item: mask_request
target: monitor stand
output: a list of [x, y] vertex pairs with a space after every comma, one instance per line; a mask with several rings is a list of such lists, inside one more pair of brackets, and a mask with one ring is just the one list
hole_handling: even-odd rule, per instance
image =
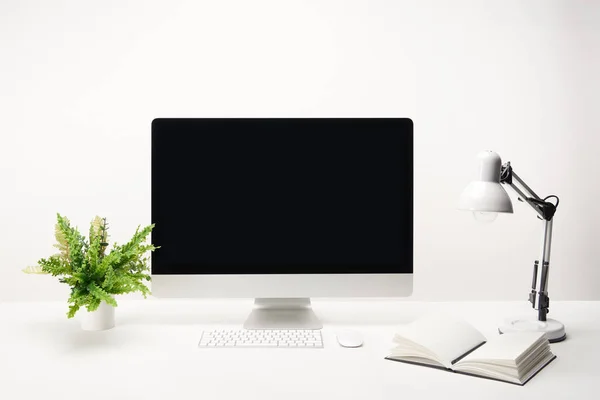
[[254, 304], [254, 308], [244, 324], [244, 329], [308, 329], [313, 330], [320, 329], [324, 326], [312, 310], [311, 303], [309, 298], [256, 298]]

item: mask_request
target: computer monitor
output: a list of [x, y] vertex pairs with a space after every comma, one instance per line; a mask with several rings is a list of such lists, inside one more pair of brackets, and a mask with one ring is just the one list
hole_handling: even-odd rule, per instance
[[413, 123], [407, 118], [228, 118], [160, 119], [152, 121], [151, 218], [155, 225], [151, 242], [160, 248], [151, 255], [152, 293], [158, 297], [232, 297], [255, 298], [255, 307], [244, 326], [249, 329], [270, 328], [319, 329], [322, 325], [310, 307], [310, 297], [400, 297], [412, 294], [413, 254]]

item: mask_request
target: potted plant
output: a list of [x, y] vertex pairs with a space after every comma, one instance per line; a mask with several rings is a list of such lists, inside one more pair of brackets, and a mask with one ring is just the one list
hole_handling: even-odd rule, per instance
[[145, 298], [150, 292], [144, 281], [151, 281], [148, 272], [148, 253], [155, 250], [155, 246], [146, 243], [146, 239], [155, 225], [146, 226], [141, 230], [139, 226], [130, 240], [121, 246], [115, 242], [109, 252], [108, 229], [106, 218], [95, 217], [91, 223], [88, 238], [81, 234], [76, 227], [72, 227], [67, 218], [57, 214], [57, 222], [55, 228], [56, 247], [60, 253], [39, 260], [36, 266], [25, 268], [23, 272], [48, 274], [58, 277], [60, 282], [68, 284], [71, 288], [67, 317], [72, 318], [83, 307], [88, 310], [82, 321], [82, 329], [87, 330], [104, 330], [114, 327], [114, 308], [118, 304], [113, 296], [133, 292], [140, 292]]

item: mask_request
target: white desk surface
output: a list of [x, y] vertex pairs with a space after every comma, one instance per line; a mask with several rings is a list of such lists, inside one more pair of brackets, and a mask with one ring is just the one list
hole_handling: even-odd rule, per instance
[[[117, 326], [112, 330], [101, 332], [82, 332], [77, 319], [66, 320], [67, 303], [0, 303], [0, 399], [70, 400], [155, 399], [397, 399], [437, 398], [442, 399], [600, 399], [600, 302], [553, 302], [550, 315], [566, 324], [568, 339], [551, 346], [558, 358], [523, 387], [385, 360], [396, 325], [410, 321], [428, 311], [448, 311], [464, 318], [489, 337], [497, 334], [496, 325], [506, 317], [534, 314], [527, 302], [509, 303], [422, 303], [386, 300], [313, 300], [313, 307], [324, 323], [324, 349], [197, 349], [197, 343], [204, 328], [239, 328], [253, 305], [250, 300], [121, 300], [117, 312]], [[334, 333], [337, 328], [354, 328], [364, 336], [365, 344], [362, 348], [344, 349], [336, 343]]]

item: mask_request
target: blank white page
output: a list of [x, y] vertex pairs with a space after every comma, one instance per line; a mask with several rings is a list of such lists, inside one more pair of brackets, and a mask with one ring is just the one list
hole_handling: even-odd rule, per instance
[[429, 314], [399, 328], [397, 335], [401, 336], [418, 344], [428, 349], [437, 355], [447, 368], [451, 367], [453, 361], [471, 350], [486, 341], [485, 337], [478, 331], [464, 320], [443, 314]]
[[496, 336], [486, 343], [486, 344], [464, 358], [459, 362], [464, 363], [479, 361], [490, 361], [497, 360], [516, 361], [519, 356], [527, 351], [530, 347], [544, 336], [544, 332], [514, 332]]

